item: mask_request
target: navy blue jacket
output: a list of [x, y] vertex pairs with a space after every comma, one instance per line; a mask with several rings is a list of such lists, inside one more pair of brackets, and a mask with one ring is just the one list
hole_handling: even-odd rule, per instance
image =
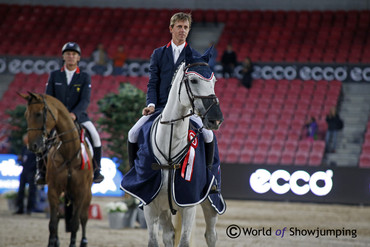
[[36, 169], [36, 154], [27, 149], [27, 147], [23, 147], [22, 152], [20, 163], [23, 167], [23, 172], [26, 173], [35, 173]]
[[[149, 81], [147, 87], [147, 106], [151, 103], [155, 104], [156, 110], [163, 109], [167, 101], [169, 93], [171, 86], [172, 79], [177, 68], [185, 58], [185, 49], [182, 50], [175, 65], [171, 43], [170, 41], [167, 45], [158, 48], [154, 50], [151, 56], [149, 71]], [[200, 56], [198, 52], [192, 49], [193, 55]], [[185, 47], [188, 45], [186, 42]]]
[[91, 78], [86, 72], [81, 72], [78, 67], [72, 78], [70, 85], [67, 85], [66, 73], [63, 66], [60, 70], [53, 71], [50, 75], [48, 81], [46, 88], [46, 94], [53, 96], [62, 102], [70, 112], [73, 112], [76, 116], [79, 123], [89, 121], [87, 110], [90, 102], [91, 88]]

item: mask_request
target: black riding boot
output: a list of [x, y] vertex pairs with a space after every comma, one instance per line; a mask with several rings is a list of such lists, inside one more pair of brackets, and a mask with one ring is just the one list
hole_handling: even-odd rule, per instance
[[213, 140], [212, 142], [208, 143], [205, 142], [205, 152], [206, 164], [208, 169], [212, 170], [212, 166], [214, 161], [214, 152], [215, 148], [214, 146], [215, 144]]
[[[207, 168], [212, 172], [212, 167], [214, 160], [214, 158], [215, 142], [213, 141], [209, 143], [204, 143], [205, 145], [205, 156]], [[213, 185], [210, 191], [211, 195], [213, 193], [218, 193], [219, 191], [219, 190], [216, 185]]]
[[94, 157], [93, 157], [95, 162], [93, 163], [95, 164], [94, 171], [94, 175], [93, 182], [95, 183], [99, 183], [103, 181], [104, 180], [104, 176], [100, 173], [101, 166], [101, 162], [102, 148], [100, 147], [94, 147], [93, 149], [94, 153]]
[[46, 172], [46, 162], [42, 157], [45, 155], [40, 155], [38, 154], [36, 158], [36, 162], [37, 162], [35, 178], [35, 183], [39, 185], [45, 185], [46, 183], [46, 178], [45, 180]]
[[136, 158], [137, 157], [138, 145], [137, 143], [132, 143], [128, 141], [127, 140], [128, 155], [128, 159], [130, 168], [132, 168], [134, 165], [134, 161]]

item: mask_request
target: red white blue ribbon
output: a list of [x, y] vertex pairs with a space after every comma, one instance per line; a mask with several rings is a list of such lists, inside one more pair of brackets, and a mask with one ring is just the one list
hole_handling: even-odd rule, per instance
[[195, 158], [195, 149], [197, 148], [198, 144], [198, 138], [196, 138], [196, 134], [194, 131], [190, 130], [189, 129], [188, 136], [188, 141], [192, 141], [186, 156], [182, 165], [181, 177], [185, 179], [187, 181], [191, 181], [192, 177], [194, 164]]
[[88, 154], [85, 147], [84, 140], [84, 129], [81, 129], [80, 142], [81, 140], [81, 157], [82, 159], [81, 170], [85, 169], [85, 165], [86, 163], [88, 164], [87, 169], [90, 170], [91, 168], [90, 160], [88, 156]]

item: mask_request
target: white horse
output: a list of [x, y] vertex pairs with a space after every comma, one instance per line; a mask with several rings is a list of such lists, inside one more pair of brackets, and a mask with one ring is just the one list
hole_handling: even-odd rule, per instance
[[[157, 238], [158, 234], [158, 224], [159, 222], [163, 230], [163, 241], [165, 246], [174, 246], [175, 231], [171, 219], [171, 212], [177, 211], [181, 217], [181, 234], [179, 246], [189, 246], [191, 231], [195, 218], [196, 210], [195, 206], [180, 207], [175, 202], [172, 195], [171, 181], [175, 170], [170, 168], [176, 166], [174, 159], [190, 145], [188, 140], [189, 118], [192, 113], [201, 117], [205, 128], [210, 129], [218, 129], [223, 119], [223, 118], [214, 89], [216, 79], [210, 69], [211, 78], [207, 78], [196, 72], [188, 72], [189, 68], [197, 66], [209, 66], [205, 63], [200, 62], [185, 66], [184, 62], [180, 66], [172, 81], [172, 86], [169, 94], [168, 101], [155, 126], [156, 130], [154, 133], [154, 123], [152, 129], [151, 141], [154, 155], [159, 164], [167, 164], [167, 168], [162, 168], [162, 186], [158, 194], [150, 204], [144, 206], [144, 213], [148, 228], [149, 234], [149, 242], [148, 246], [159, 246]], [[201, 203], [206, 223], [205, 237], [208, 246], [215, 246], [217, 235], [215, 228], [218, 216], [207, 197]]]

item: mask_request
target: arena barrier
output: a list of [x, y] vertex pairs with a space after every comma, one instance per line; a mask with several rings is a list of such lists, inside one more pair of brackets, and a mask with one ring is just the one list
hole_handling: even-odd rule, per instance
[[350, 204], [370, 204], [370, 169], [366, 169], [354, 167], [333, 167], [285, 166], [257, 165], [229, 164], [222, 164], [222, 194], [227, 199], [238, 199], [261, 200], [303, 202], [327, 203]]

